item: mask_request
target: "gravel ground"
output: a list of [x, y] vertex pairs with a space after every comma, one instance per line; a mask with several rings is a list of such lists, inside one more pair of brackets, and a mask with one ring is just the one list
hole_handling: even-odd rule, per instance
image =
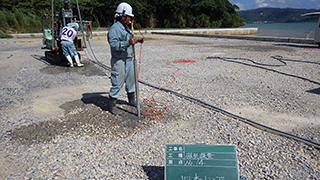
[[[123, 90], [117, 106], [124, 112], [119, 116], [114, 116], [108, 112], [108, 90], [110, 89], [109, 72], [92, 62], [93, 56], [89, 48], [84, 52], [80, 52], [85, 68], [71, 68], [50, 64], [45, 58], [40, 39], [34, 39], [0, 39], [0, 66], [1, 70], [0, 111], [0, 179], [141, 179], [160, 180], [164, 179], [165, 151], [165, 144], [178, 144], [235, 145], [237, 149], [239, 173], [244, 179], [262, 179], [309, 180], [320, 179], [320, 156], [319, 149], [301, 142], [257, 129], [235, 118], [205, 107], [170, 93], [158, 90], [140, 83], [141, 110], [148, 110], [155, 115], [136, 117], [136, 110], [127, 104], [126, 95]], [[319, 49], [312, 45], [221, 39], [151, 35], [147, 35], [146, 40], [142, 47], [142, 57], [139, 77], [141, 81], [198, 99], [220, 109], [282, 131], [320, 143], [320, 70]], [[98, 60], [109, 67], [110, 53], [106, 37], [94, 37], [91, 41], [92, 48]], [[136, 56], [139, 60], [140, 45], [136, 45]]]

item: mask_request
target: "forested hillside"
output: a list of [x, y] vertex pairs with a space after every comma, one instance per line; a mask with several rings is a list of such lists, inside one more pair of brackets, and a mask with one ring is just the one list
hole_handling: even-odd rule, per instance
[[[239, 8], [235, 5], [233, 5], [227, 0], [126, 0], [133, 8], [133, 12], [135, 15], [135, 19], [142, 28], [178, 28], [213, 27], [238, 27], [244, 25], [245, 21], [241, 18], [236, 10]], [[23, 17], [20, 17], [23, 12], [26, 18], [33, 21], [40, 21], [41, 14], [50, 14], [51, 0], [0, 0], [1, 7], [0, 18], [0, 23], [1, 31], [5, 31], [9, 29], [15, 29], [23, 23]], [[113, 19], [116, 7], [120, 3], [124, 0], [78, 0], [83, 20], [87, 20], [92, 21], [95, 27], [109, 27], [113, 24]], [[71, 0], [74, 12], [77, 12], [76, 0]], [[60, 0], [56, 0], [58, 5], [62, 5]]]
[[300, 15], [311, 12], [316, 12], [320, 11], [320, 10], [314, 9], [306, 9], [278, 8], [260, 8], [258, 9], [249, 10], [243, 11], [239, 11], [240, 17], [244, 19], [245, 19], [246, 23], [256, 23], [268, 21], [268, 22], [281, 23], [304, 22], [316, 22], [318, 21], [318, 17], [303, 17]]

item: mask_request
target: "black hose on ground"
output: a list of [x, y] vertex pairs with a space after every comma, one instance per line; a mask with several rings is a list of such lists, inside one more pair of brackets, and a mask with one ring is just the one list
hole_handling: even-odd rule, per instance
[[[254, 127], [267, 132], [278, 135], [293, 139], [304, 143], [314, 147], [320, 150], [320, 144], [317, 143], [301, 137], [297, 136], [266, 126], [256, 122], [239, 116], [231, 113], [224, 110], [211, 105], [198, 99], [196, 99], [192, 97], [186, 96], [184, 95], [168, 89], [162, 88], [160, 89], [163, 91], [168, 92], [173, 94], [179, 97], [186, 99], [190, 101], [198, 104], [206, 108], [211, 109], [215, 111], [219, 112], [230, 117], [232, 117], [238, 119], [243, 122], [248, 124]], [[139, 80], [139, 82], [150, 87], [157, 89], [159, 89], [159, 87], [154, 86], [150, 84]]]
[[[145, 85], [156, 89], [159, 90], [159, 89], [166, 92], [171, 93], [177, 96], [185, 99], [198, 104], [206, 108], [216, 111], [233, 118], [238, 119], [243, 122], [248, 124], [256, 128], [273, 134], [278, 135], [292, 139], [297, 140], [295, 141], [301, 142], [314, 147], [319, 150], [320, 150], [320, 144], [301, 137], [272, 128], [261, 124], [251, 120], [239, 116], [226, 111], [222, 109], [216, 107], [198, 99], [196, 99], [192, 97], [186, 96], [182, 94], [168, 89], [157, 87], [144, 81], [138, 80], [138, 82]], [[108, 71], [111, 71], [111, 68], [105, 65], [99, 61], [98, 60], [95, 56], [89, 40], [90, 39], [87, 39], [91, 50], [98, 65], [102, 68]], [[285, 62], [281, 61], [282, 62], [285, 66]]]

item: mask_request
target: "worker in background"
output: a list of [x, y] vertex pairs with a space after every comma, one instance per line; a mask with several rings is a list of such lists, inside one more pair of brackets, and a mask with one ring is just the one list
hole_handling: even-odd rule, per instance
[[112, 86], [110, 90], [109, 95], [110, 100], [109, 109], [112, 114], [117, 115], [121, 113], [119, 109], [116, 106], [117, 99], [119, 96], [124, 83], [126, 83], [125, 88], [128, 98], [129, 104], [133, 106], [137, 107], [137, 104], [135, 100], [135, 78], [134, 73], [133, 50], [133, 45], [137, 43], [137, 42], [141, 43], [145, 42], [143, 38], [133, 38], [132, 33], [128, 26], [131, 20], [134, 16], [132, 13], [132, 7], [127, 3], [124, 2], [119, 4], [116, 10], [115, 19], [114, 23], [108, 32], [108, 41], [110, 45], [111, 53], [111, 82]]
[[61, 45], [63, 53], [63, 54], [67, 59], [70, 65], [70, 67], [74, 67], [72, 58], [73, 56], [76, 63], [75, 65], [78, 67], [83, 67], [84, 65], [80, 63], [79, 56], [74, 44], [74, 40], [77, 36], [77, 30], [79, 27], [77, 23], [69, 23], [62, 29], [61, 36]]

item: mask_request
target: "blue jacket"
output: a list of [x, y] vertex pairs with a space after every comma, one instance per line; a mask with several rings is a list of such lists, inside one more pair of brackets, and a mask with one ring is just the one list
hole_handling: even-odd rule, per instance
[[110, 45], [111, 52], [112, 58], [121, 59], [132, 58], [133, 56], [133, 48], [130, 44], [129, 46], [129, 40], [132, 36], [131, 32], [128, 27], [127, 25], [126, 28], [118, 21], [116, 21], [112, 26], [108, 32], [108, 41]]

